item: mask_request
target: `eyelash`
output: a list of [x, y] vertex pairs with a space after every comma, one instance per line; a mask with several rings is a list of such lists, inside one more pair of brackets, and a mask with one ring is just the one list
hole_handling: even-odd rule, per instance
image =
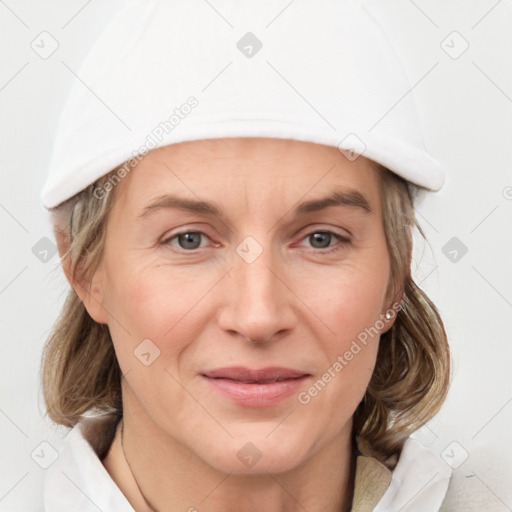
[[[343, 249], [347, 245], [351, 243], [350, 239], [330, 230], [313, 230], [305, 235], [301, 240], [307, 239], [314, 234], [318, 234], [318, 233], [331, 235], [338, 240], [338, 244], [324, 248], [312, 248], [318, 250], [316, 251], [326, 254], [334, 252]], [[198, 231], [187, 230], [175, 234], [170, 237], [166, 238], [162, 243], [164, 245], [172, 245], [171, 241], [178, 238], [179, 236], [187, 234], [199, 234], [209, 238], [204, 232]], [[188, 250], [178, 247], [179, 252], [180, 251], [192, 253], [198, 250], [202, 247], [196, 249]]]

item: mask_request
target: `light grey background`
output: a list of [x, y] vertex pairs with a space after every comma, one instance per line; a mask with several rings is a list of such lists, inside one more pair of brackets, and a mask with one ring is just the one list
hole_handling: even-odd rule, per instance
[[[453, 374], [450, 395], [439, 415], [415, 437], [438, 453], [454, 468], [454, 488], [469, 497], [470, 505], [455, 496], [453, 510], [512, 511], [512, 412], [511, 341], [512, 305], [512, 67], [512, 0], [493, 0], [373, 0], [369, 3], [388, 30], [402, 57], [420, 108], [428, 148], [450, 173], [443, 191], [424, 198], [416, 210], [430, 245], [417, 242], [414, 274], [442, 311], [452, 348]], [[75, 78], [63, 63], [77, 71], [88, 48], [122, 0], [70, 0], [66, 1], [0, 0], [0, 41], [2, 50], [0, 70], [1, 152], [0, 224], [2, 233], [0, 279], [0, 302], [2, 337], [0, 426], [1, 436], [0, 510], [29, 511], [43, 472], [65, 432], [44, 419], [39, 387], [40, 351], [68, 290], [55, 255], [46, 262], [44, 236], [53, 239], [48, 217], [38, 198], [45, 179], [58, 117], [66, 92]], [[47, 31], [60, 46], [45, 60], [30, 45], [49, 51], [51, 40], [42, 31]], [[229, 19], [218, 1], [204, 2], [205, 15], [215, 11]], [[275, 15], [286, 16], [286, 9], [293, 9], [293, 1], [275, 1]], [[252, 28], [237, 27], [241, 35]]]

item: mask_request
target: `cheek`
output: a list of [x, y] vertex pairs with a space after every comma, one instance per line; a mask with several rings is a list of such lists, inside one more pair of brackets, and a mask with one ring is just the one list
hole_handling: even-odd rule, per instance
[[[331, 330], [332, 337], [341, 344], [340, 348], [350, 339], [356, 338], [360, 333], [377, 324], [383, 327], [381, 322], [383, 309], [386, 309], [385, 299], [388, 280], [388, 273], [384, 266], [361, 265], [357, 268], [345, 268], [338, 272], [332, 272], [326, 279], [318, 279], [315, 293], [309, 295], [309, 301], [312, 308]], [[307, 296], [307, 291], [304, 287], [303, 296]]]
[[162, 331], [171, 329], [174, 323], [186, 313], [185, 305], [188, 301], [187, 297], [193, 294], [189, 287], [185, 286], [177, 280], [166, 282], [164, 274], [157, 278], [158, 271], [152, 271], [144, 272], [139, 270], [136, 275], [128, 273], [124, 276], [117, 276], [110, 287], [107, 296], [106, 305], [113, 316], [118, 315], [126, 325], [127, 329], [134, 335], [143, 337], [160, 336]]
[[[342, 415], [353, 411], [364, 395], [374, 369], [379, 345], [380, 334], [384, 327], [383, 314], [388, 276], [385, 265], [362, 265], [357, 269], [353, 268], [332, 276], [328, 281], [319, 279], [315, 294], [309, 296], [308, 304], [322, 322], [329, 330], [322, 327], [323, 332], [328, 334], [318, 337], [321, 344], [319, 348], [324, 354], [324, 364], [318, 380], [298, 399], [304, 404], [314, 400], [317, 404], [329, 402], [335, 411]], [[388, 260], [383, 256], [383, 262]], [[306, 295], [306, 289], [301, 292]]]
[[120, 364], [123, 370], [132, 367], [139, 346], [143, 340], [151, 340], [160, 351], [158, 363], [168, 365], [200, 334], [202, 326], [199, 321], [196, 310], [212, 285], [209, 279], [194, 273], [180, 271], [160, 266], [153, 266], [125, 261], [119, 261], [109, 271], [109, 285], [105, 297], [105, 306], [109, 312], [112, 320], [109, 326]]
[[[157, 416], [168, 410], [172, 410], [174, 419], [178, 419], [181, 412], [181, 404], [186, 402], [186, 395], [178, 383], [181, 379], [178, 369], [183, 356], [199, 334], [199, 327], [189, 312], [205, 292], [201, 289], [206, 285], [192, 284], [180, 277], [178, 272], [171, 273], [160, 268], [131, 268], [127, 266], [122, 276], [119, 270], [107, 295], [108, 308], [112, 318], [109, 327], [119, 365], [128, 385], [123, 388], [124, 398], [131, 403], [138, 402], [153, 416]], [[182, 421], [189, 421], [188, 417]]]

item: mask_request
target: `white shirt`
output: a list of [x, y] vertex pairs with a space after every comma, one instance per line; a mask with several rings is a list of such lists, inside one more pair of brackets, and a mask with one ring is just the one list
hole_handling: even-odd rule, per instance
[[[57, 460], [47, 471], [43, 490], [44, 508], [45, 512], [135, 512], [133, 508], [113, 480], [103, 465], [97, 453], [100, 443], [105, 441], [105, 429], [112, 418], [109, 414], [95, 418], [86, 418], [74, 427], [67, 436]], [[440, 457], [417, 441], [409, 438], [405, 443], [395, 468], [392, 472], [389, 485], [375, 508], [373, 512], [439, 512], [451, 478], [451, 469]], [[369, 490], [373, 484], [372, 477], [378, 478], [390, 470], [372, 458], [371, 464], [364, 464]], [[368, 508], [354, 504], [353, 512], [366, 511]]]

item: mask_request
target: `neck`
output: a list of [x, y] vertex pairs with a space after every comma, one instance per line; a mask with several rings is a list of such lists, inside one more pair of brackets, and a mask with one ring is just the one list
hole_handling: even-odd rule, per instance
[[164, 512], [174, 510], [207, 512], [221, 510], [228, 512], [243, 511], [292, 512], [306, 510], [310, 512], [344, 512], [350, 509], [355, 467], [350, 432], [350, 428], [343, 432], [301, 465], [282, 473], [237, 474], [223, 472], [212, 467], [185, 446], [165, 433], [146, 416], [142, 409], [135, 414], [126, 409], [108, 454], [103, 462], [107, 470], [137, 512]]

